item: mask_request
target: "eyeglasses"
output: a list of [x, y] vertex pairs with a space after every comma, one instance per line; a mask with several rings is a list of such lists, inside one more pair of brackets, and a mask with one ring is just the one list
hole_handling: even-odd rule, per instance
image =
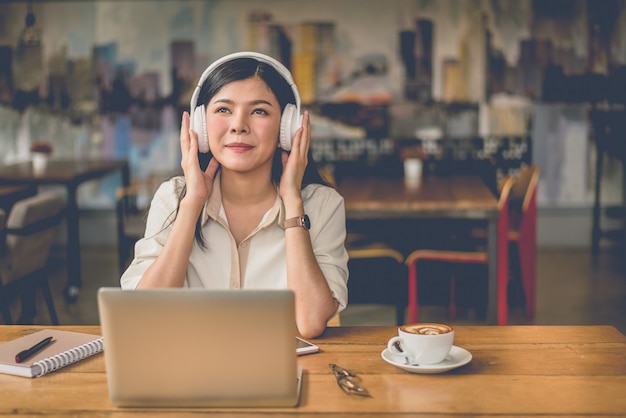
[[361, 379], [353, 372], [349, 370], [331, 363], [329, 366], [332, 372], [335, 376], [338, 386], [347, 394], [351, 394], [368, 397], [370, 396], [367, 390], [358, 383]]

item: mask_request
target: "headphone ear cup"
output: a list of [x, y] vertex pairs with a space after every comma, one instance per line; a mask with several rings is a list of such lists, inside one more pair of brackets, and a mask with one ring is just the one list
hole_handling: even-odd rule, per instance
[[198, 144], [199, 152], [204, 153], [209, 153], [209, 145], [208, 136], [206, 128], [206, 113], [204, 104], [196, 107], [193, 113], [193, 129], [196, 133], [198, 138]]
[[287, 104], [284, 110], [281, 118], [280, 135], [279, 137], [281, 148], [286, 151], [291, 150], [292, 140], [294, 135], [301, 125], [301, 118], [297, 111], [297, 107], [293, 104]]

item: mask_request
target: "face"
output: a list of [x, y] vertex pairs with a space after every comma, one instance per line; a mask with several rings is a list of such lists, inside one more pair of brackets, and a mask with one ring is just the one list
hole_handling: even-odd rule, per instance
[[278, 138], [280, 127], [281, 110], [277, 99], [265, 82], [259, 78], [254, 77], [229, 83], [220, 89], [213, 97], [207, 105], [207, 130], [210, 148], [214, 157], [222, 164], [222, 169], [242, 172], [271, 171], [272, 159], [278, 145]]

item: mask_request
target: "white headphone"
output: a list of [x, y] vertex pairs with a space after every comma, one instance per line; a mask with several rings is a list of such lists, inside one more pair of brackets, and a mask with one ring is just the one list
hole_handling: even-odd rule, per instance
[[270, 65], [287, 81], [293, 92], [296, 104], [287, 104], [281, 117], [280, 132], [279, 137], [281, 148], [287, 151], [291, 149], [292, 138], [300, 127], [302, 122], [302, 117], [300, 114], [300, 96], [289, 70], [282, 63], [271, 57], [258, 52], [245, 52], [239, 52], [224, 56], [211, 64], [204, 72], [200, 78], [191, 98], [190, 107], [190, 112], [192, 116], [190, 119], [190, 128], [196, 132], [198, 137], [199, 151], [203, 153], [209, 152], [209, 141], [206, 126], [206, 110], [204, 105], [197, 106], [197, 100], [203, 84], [209, 75], [219, 66], [225, 62], [240, 58], [252, 58]]

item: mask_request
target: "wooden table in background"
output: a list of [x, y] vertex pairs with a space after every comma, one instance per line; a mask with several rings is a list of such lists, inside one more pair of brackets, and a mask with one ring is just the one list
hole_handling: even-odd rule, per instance
[[479, 176], [464, 175], [450, 176], [431, 176], [424, 176], [418, 184], [407, 183], [403, 178], [380, 178], [376, 177], [360, 178], [347, 178], [340, 183], [338, 188], [345, 200], [347, 218], [364, 219], [393, 218], [431, 218], [440, 217], [451, 218], [484, 219], [497, 216], [497, 199], [484, 182]]
[[[455, 332], [455, 344], [468, 350], [474, 356], [470, 363], [460, 368], [441, 374], [428, 375], [408, 373], [382, 360], [381, 353], [390, 337], [397, 334], [397, 327], [345, 327], [329, 328], [323, 336], [315, 341], [321, 348], [320, 353], [299, 357], [297, 362], [305, 369], [300, 406], [296, 408], [230, 409], [194, 408], [118, 408], [111, 405], [108, 396], [104, 357], [100, 354], [40, 378], [32, 379], [0, 374], [0, 415], [51, 417], [82, 416], [133, 417], [172, 417], [209, 415], [233, 417], [276, 416], [334, 417], [443, 416], [596, 416], [623, 417], [626, 409], [626, 337], [612, 326], [458, 326]], [[346, 395], [338, 386], [328, 366], [330, 362], [355, 371], [361, 378], [361, 384], [369, 390], [371, 398]], [[44, 327], [0, 326], [0, 342], [5, 342]], [[100, 334], [99, 326], [75, 326], [61, 329]]]
[[338, 188], [345, 200], [346, 216], [348, 220], [406, 219], [411, 220], [436, 219], [466, 219], [487, 221], [488, 285], [488, 298], [487, 321], [492, 324], [497, 324], [497, 235], [498, 201], [496, 197], [479, 176], [459, 175], [457, 176], [424, 176], [418, 184], [408, 183], [402, 178], [347, 178], [340, 183]]
[[46, 185], [63, 185], [67, 191], [67, 251], [68, 281], [64, 291], [64, 296], [68, 302], [76, 302], [81, 284], [81, 264], [79, 234], [79, 211], [77, 199], [77, 187], [87, 181], [102, 178], [116, 171], [121, 171], [122, 185], [129, 186], [130, 176], [128, 162], [124, 160], [57, 160], [51, 159], [43, 172], [34, 172], [32, 162], [26, 162], [0, 166], [0, 184], [4, 186], [9, 185], [24, 185], [35, 187]]

